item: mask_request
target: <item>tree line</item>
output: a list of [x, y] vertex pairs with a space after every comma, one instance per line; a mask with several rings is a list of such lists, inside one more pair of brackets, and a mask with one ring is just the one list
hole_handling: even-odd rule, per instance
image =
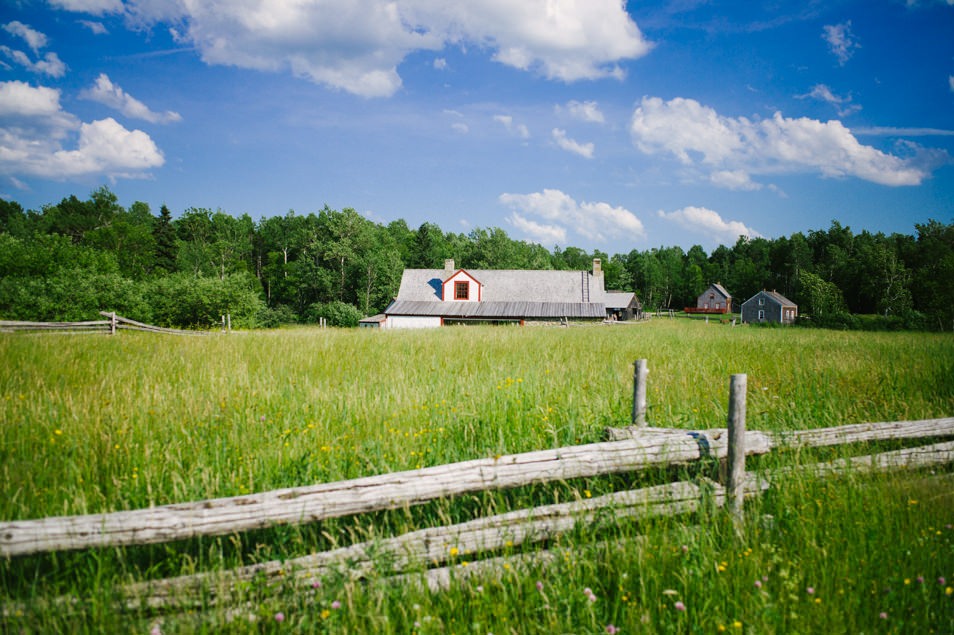
[[433, 222], [411, 229], [404, 220], [377, 224], [349, 208], [300, 215], [293, 211], [259, 220], [204, 208], [188, 208], [175, 219], [164, 204], [155, 216], [147, 203], [137, 202], [124, 209], [110, 190], [101, 186], [85, 200], [72, 196], [30, 211], [13, 201], [0, 200], [0, 318], [60, 321], [94, 318], [99, 310], [113, 310], [130, 318], [162, 325], [205, 327], [217, 323], [221, 314], [230, 313], [234, 323], [246, 328], [327, 319], [332, 325], [353, 325], [363, 316], [381, 312], [397, 293], [403, 268], [441, 268], [448, 257], [466, 269], [533, 269], [588, 270], [594, 258], [602, 258], [606, 289], [635, 291], [645, 310], [694, 306], [696, 297], [712, 282], [719, 282], [740, 302], [762, 289], [776, 290], [795, 302], [814, 325], [846, 327], [859, 326], [857, 314], [878, 314], [882, 327], [945, 330], [954, 329], [954, 227], [934, 220], [915, 225], [915, 235], [856, 232], [834, 220], [829, 228], [772, 239], [740, 237], [732, 246], [720, 245], [708, 255], [702, 247], [662, 247], [611, 255], [569, 247], [553, 249], [510, 238], [504, 230], [478, 228], [466, 233], [445, 232]]

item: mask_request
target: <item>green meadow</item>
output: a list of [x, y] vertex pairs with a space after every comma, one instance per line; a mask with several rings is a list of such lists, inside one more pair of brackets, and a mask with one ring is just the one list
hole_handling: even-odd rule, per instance
[[[845, 332], [813, 329], [740, 327], [686, 320], [655, 319], [648, 323], [607, 327], [463, 327], [414, 332], [299, 328], [193, 338], [124, 332], [117, 336], [3, 335], [0, 344], [0, 521], [116, 511], [341, 480], [499, 455], [601, 441], [605, 427], [630, 423], [634, 359], [648, 358], [649, 425], [691, 430], [725, 426], [730, 374], [747, 373], [749, 430], [795, 430], [865, 422], [954, 417], [954, 338], [946, 334]], [[954, 489], [949, 468], [823, 479], [800, 474], [748, 502], [741, 536], [719, 510], [640, 522], [606, 517], [560, 538], [491, 555], [516, 557], [547, 548], [555, 560], [503, 567], [458, 580], [440, 594], [420, 588], [421, 570], [396, 580], [382, 561], [379, 575], [358, 581], [335, 575], [303, 588], [250, 588], [241, 604], [168, 612], [117, 608], [118, 591], [127, 583], [204, 571], [215, 572], [497, 513], [699, 476], [713, 476], [713, 466], [690, 466], [469, 495], [409, 509], [160, 545], [65, 552], [0, 560], [1, 625], [8, 632], [203, 632], [502, 633], [807, 632], [954, 632]], [[753, 470], [904, 447], [897, 441], [749, 459]], [[448, 561], [458, 564], [481, 556], [455, 553]]]

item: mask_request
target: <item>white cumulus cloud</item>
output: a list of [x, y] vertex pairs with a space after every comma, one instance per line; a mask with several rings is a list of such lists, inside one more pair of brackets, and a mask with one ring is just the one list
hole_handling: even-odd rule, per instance
[[751, 191], [761, 189], [761, 185], [751, 180], [749, 174], [742, 170], [723, 170], [719, 171], [714, 171], [710, 176], [710, 181], [717, 186], [735, 190]]
[[[539, 231], [555, 235], [561, 229], [565, 232], [568, 228], [580, 236], [600, 242], [617, 237], [640, 238], [645, 237], [645, 231], [642, 223], [633, 213], [622, 207], [615, 207], [603, 202], [578, 202], [560, 190], [545, 189], [541, 192], [526, 194], [517, 194], [505, 193], [500, 195], [499, 202], [524, 215], [536, 216], [551, 224], [539, 226]], [[510, 220], [516, 227], [519, 222], [528, 223], [527, 219], [522, 217], [523, 221]]]
[[759, 233], [737, 221], [726, 221], [716, 212], [710, 209], [702, 207], [687, 206], [687, 207], [668, 213], [661, 210], [657, 212], [659, 217], [676, 223], [688, 230], [693, 232], [707, 235], [719, 243], [733, 245], [741, 235], [748, 238], [761, 237]]
[[699, 162], [713, 171], [713, 182], [745, 181], [743, 175], [805, 172], [819, 173], [827, 177], [853, 176], [876, 183], [893, 186], [920, 184], [929, 172], [914, 159], [904, 159], [861, 144], [841, 122], [834, 120], [824, 122], [807, 118], [785, 118], [778, 112], [770, 119], [729, 118], [719, 115], [715, 110], [690, 99], [678, 98], [665, 102], [658, 98], [645, 97], [633, 114], [630, 129], [634, 144], [646, 154], [670, 153], [685, 165], [695, 166]]
[[0, 51], [7, 57], [16, 63], [35, 73], [45, 74], [57, 78], [61, 77], [65, 74], [66, 66], [54, 52], [47, 52], [43, 58], [35, 61], [31, 60], [27, 54], [22, 51], [12, 49], [6, 46], [0, 46]]
[[605, 123], [605, 118], [598, 106], [598, 102], [594, 101], [587, 101], [581, 102], [573, 100], [569, 102], [563, 107], [557, 106], [558, 112], [565, 109], [572, 117], [585, 122], [600, 123]]
[[547, 246], [566, 244], [567, 240], [567, 232], [566, 228], [556, 225], [543, 224], [527, 219], [514, 211], [507, 219], [514, 227], [535, 242]]
[[3, 29], [12, 34], [22, 37], [34, 52], [38, 53], [40, 49], [45, 47], [47, 43], [47, 38], [45, 34], [41, 33], [18, 21], [13, 21], [4, 25]]
[[102, 23], [94, 21], [86, 20], [79, 20], [78, 23], [90, 30], [94, 35], [101, 35], [109, 33], [106, 28]]
[[178, 113], [171, 111], [159, 113], [153, 111], [140, 101], [134, 98], [117, 85], [113, 84], [105, 73], [101, 73], [92, 86], [81, 92], [80, 97], [101, 103], [120, 112], [127, 117], [141, 119], [151, 123], [168, 123], [181, 121], [181, 117]]
[[840, 65], [844, 65], [853, 54], [855, 48], [860, 48], [860, 46], [854, 38], [850, 30], [851, 22], [847, 21], [846, 23], [835, 25], [824, 25], [822, 38], [828, 43], [831, 52], [838, 58]]
[[48, 0], [49, 4], [57, 8], [69, 11], [100, 15], [108, 13], [118, 13], [123, 11], [123, 5], [122, 0]]
[[595, 147], [593, 143], [580, 143], [567, 137], [565, 130], [559, 129], [552, 129], [552, 136], [557, 145], [563, 149], [581, 156], [588, 159], [593, 159]]
[[152, 139], [139, 129], [130, 131], [111, 118], [85, 123], [73, 115], [62, 110], [59, 90], [43, 87], [33, 87], [23, 81], [0, 82], [0, 116], [3, 124], [0, 128], [0, 173], [11, 177], [34, 176], [59, 180], [91, 175], [120, 176], [135, 176], [150, 168], [163, 166], [164, 157]]
[[432, 0], [218, 0], [193, 1], [133, 0], [124, 8], [120, 0], [50, 0], [60, 8], [94, 14], [125, 12], [132, 21], [144, 22], [163, 20], [175, 21], [181, 39], [193, 43], [206, 63], [277, 72], [287, 71], [318, 83], [366, 97], [387, 97], [401, 88], [402, 82], [397, 67], [414, 51], [439, 51], [450, 45], [489, 50], [497, 62], [566, 82], [624, 76], [620, 63], [643, 56], [652, 48], [619, 0], [470, 0], [466, 2], [436, 2]]

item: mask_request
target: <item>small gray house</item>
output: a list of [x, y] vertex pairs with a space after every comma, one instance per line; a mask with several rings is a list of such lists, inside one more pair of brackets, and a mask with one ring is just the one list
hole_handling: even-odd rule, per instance
[[606, 315], [607, 319], [622, 321], [628, 321], [641, 318], [641, 306], [635, 294], [631, 292], [611, 291], [606, 291], [605, 299]]
[[605, 291], [600, 259], [593, 259], [593, 271], [513, 270], [471, 270], [457, 269], [453, 260], [446, 260], [444, 269], [404, 269], [397, 297], [384, 311], [385, 319], [379, 323], [381, 328], [428, 328], [467, 323], [523, 324], [529, 322], [558, 322], [565, 319], [600, 321], [606, 319]]
[[686, 313], [727, 313], [731, 312], [732, 298], [726, 289], [719, 283], [712, 283], [706, 290], [697, 297], [697, 304], [695, 308], [687, 308]]
[[797, 305], [777, 292], [762, 290], [742, 304], [741, 318], [743, 323], [756, 323], [773, 322], [785, 324], [793, 324], [798, 314]]

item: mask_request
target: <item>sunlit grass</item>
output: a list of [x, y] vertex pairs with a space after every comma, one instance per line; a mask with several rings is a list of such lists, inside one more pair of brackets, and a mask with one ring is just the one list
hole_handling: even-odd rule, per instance
[[[194, 338], [128, 333], [116, 337], [0, 336], [0, 516], [4, 520], [119, 510], [261, 491], [600, 440], [605, 426], [629, 424], [634, 359], [649, 359], [649, 424], [690, 429], [724, 426], [730, 373], [748, 373], [748, 429], [791, 430], [873, 421], [907, 420], [954, 415], [954, 341], [944, 335], [746, 328], [661, 318], [638, 326], [551, 328], [450, 328], [419, 333], [301, 329]], [[795, 482], [749, 509], [773, 514], [777, 523], [766, 537], [755, 520], [742, 545], [722, 534], [718, 519], [684, 538], [697, 561], [664, 553], [694, 522], [662, 521], [644, 528], [625, 523], [603, 535], [610, 547], [596, 547], [585, 531], [564, 540], [581, 569], [549, 570], [546, 600], [533, 587], [539, 573], [514, 575], [510, 583], [488, 580], [479, 596], [468, 587], [432, 597], [410, 589], [328, 582], [325, 586], [347, 596], [348, 611], [295, 595], [260, 599], [258, 626], [435, 632], [439, 623], [449, 632], [603, 632], [607, 623], [638, 631], [732, 628], [737, 620], [759, 632], [810, 631], [837, 617], [848, 631], [901, 628], [881, 623], [873, 599], [859, 597], [861, 585], [889, 578], [889, 564], [911, 570], [897, 575], [954, 578], [954, 558], [946, 525], [954, 521], [948, 497], [920, 507], [906, 503], [917, 482], [875, 480], [875, 484]], [[23, 558], [0, 564], [5, 598], [97, 589], [106, 594], [124, 580], [220, 568], [277, 557], [294, 557], [328, 544], [328, 535], [345, 543], [537, 504], [625, 486], [622, 477], [478, 495], [404, 511], [165, 546]], [[114, 616], [105, 598], [89, 612], [32, 618], [32, 628], [72, 630], [70, 623], [125, 630], [144, 615]], [[911, 624], [951, 627], [952, 604], [926, 587]], [[719, 561], [752, 563], [743, 580], [720, 574]], [[781, 572], [819, 590], [815, 599], [780, 584]], [[612, 550], [645, 531], [649, 546], [620, 554]], [[676, 590], [687, 611], [675, 611], [665, 589]], [[435, 614], [428, 623], [405, 603], [416, 603]], [[860, 542], [885, 549], [874, 566], [870, 548], [844, 543]], [[895, 618], [909, 598], [884, 604]], [[184, 617], [174, 623], [189, 631], [203, 624]], [[761, 569], [773, 581], [754, 593]], [[587, 586], [601, 599], [593, 606], [581, 592]], [[284, 612], [284, 622], [269, 621], [273, 610]], [[835, 604], [839, 581], [848, 598]], [[211, 613], [219, 630], [224, 613]]]

